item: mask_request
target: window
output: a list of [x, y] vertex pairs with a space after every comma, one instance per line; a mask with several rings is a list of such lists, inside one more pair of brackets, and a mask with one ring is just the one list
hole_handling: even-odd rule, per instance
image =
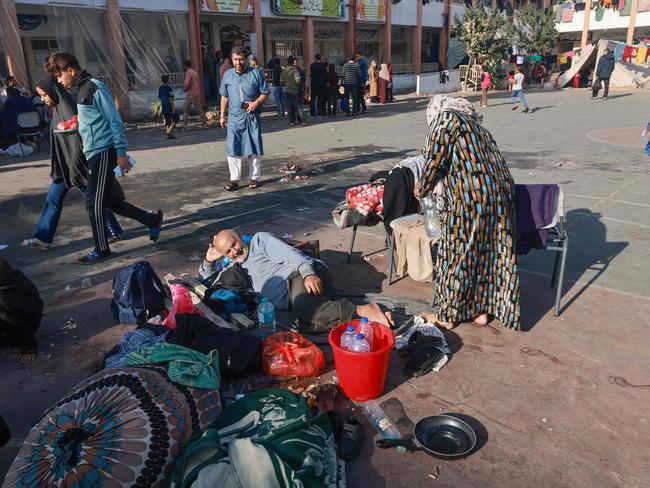
[[302, 45], [302, 41], [292, 41], [287, 40], [283, 41], [272, 41], [272, 52], [280, 58], [287, 58], [290, 56], [299, 57], [303, 57]]
[[377, 58], [379, 55], [378, 50], [379, 42], [357, 42], [357, 51], [362, 53], [368, 58]]
[[38, 66], [44, 65], [50, 54], [54, 52], [59, 50], [58, 43], [56, 39], [31, 39], [31, 46], [34, 58], [34, 64]]

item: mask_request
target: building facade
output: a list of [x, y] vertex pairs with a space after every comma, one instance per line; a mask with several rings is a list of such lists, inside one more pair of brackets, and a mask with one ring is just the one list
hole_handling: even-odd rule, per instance
[[13, 74], [22, 86], [32, 86], [43, 75], [42, 66], [49, 53], [58, 50], [72, 51], [91, 73], [109, 83], [121, 109], [151, 100], [162, 73], [170, 73], [174, 85], [182, 84], [182, 61], [189, 59], [202, 76], [202, 49], [221, 50], [227, 54], [234, 45], [248, 46], [262, 65], [274, 54], [285, 60], [289, 55], [296, 56], [307, 69], [317, 52], [334, 64], [341, 64], [346, 56], [358, 51], [377, 61], [392, 62], [394, 74], [416, 75], [446, 67], [451, 24], [454, 15], [462, 16], [466, 6], [459, 0], [432, 1], [428, 0], [157, 0], [155, 4], [140, 0], [67, 0], [63, 3], [38, 0], [0, 0], [0, 77]]

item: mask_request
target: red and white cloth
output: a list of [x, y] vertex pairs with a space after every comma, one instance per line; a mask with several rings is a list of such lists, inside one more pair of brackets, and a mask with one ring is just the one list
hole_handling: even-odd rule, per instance
[[351, 188], [346, 191], [346, 201], [350, 208], [356, 209], [362, 215], [367, 216], [372, 213], [379, 215], [383, 215], [383, 201], [384, 185], [378, 185], [374, 186], [370, 184], [363, 185]]

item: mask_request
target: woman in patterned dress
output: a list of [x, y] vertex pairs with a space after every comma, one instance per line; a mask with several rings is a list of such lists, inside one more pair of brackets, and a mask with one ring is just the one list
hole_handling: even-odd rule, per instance
[[519, 282], [515, 249], [515, 185], [511, 174], [491, 134], [481, 125], [482, 117], [466, 99], [439, 95], [432, 98], [427, 109], [429, 131], [422, 153], [425, 160], [425, 168], [415, 191], [416, 197], [420, 198], [430, 194], [440, 179], [444, 188], [445, 208], [441, 215], [442, 235], [438, 248], [436, 268], [436, 289], [435, 302], [437, 309], [436, 323], [444, 328], [452, 328], [456, 323], [471, 320], [480, 325], [487, 325], [489, 315], [497, 318], [507, 327], [519, 330]]

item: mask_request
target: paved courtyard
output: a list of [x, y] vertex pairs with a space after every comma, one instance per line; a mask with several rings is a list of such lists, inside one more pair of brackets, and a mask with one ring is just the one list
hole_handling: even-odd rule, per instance
[[[463, 324], [447, 335], [455, 354], [442, 372], [406, 381], [399, 358], [392, 359], [385, 394], [380, 400], [404, 432], [421, 417], [445, 411], [470, 415], [486, 427], [488, 439], [474, 455], [459, 461], [439, 461], [422, 452], [404, 453], [375, 449], [370, 428], [361, 458], [347, 464], [348, 484], [353, 487], [646, 487], [650, 438], [650, 339], [646, 329], [650, 308], [650, 163], [639, 135], [648, 120], [649, 92], [613, 92], [609, 101], [589, 100], [589, 92], [567, 90], [560, 92], [529, 92], [530, 114], [511, 111], [507, 94], [492, 96], [483, 124], [492, 132], [518, 183], [558, 183], [564, 192], [570, 244], [561, 316], [553, 317], [554, 290], [549, 287], [553, 254], [540, 250], [520, 259], [523, 331], [514, 333], [496, 324], [484, 329]], [[12, 442], [0, 450], [0, 480], [30, 426], [53, 402], [90, 373], [127, 328], [116, 324], [109, 311], [112, 276], [117, 269], [141, 259], [150, 260], [159, 274], [194, 272], [214, 231], [231, 226], [248, 231], [263, 230], [320, 240], [323, 257], [332, 265], [338, 290], [346, 295], [381, 294], [428, 301], [433, 287], [407, 278], [386, 286], [387, 254], [379, 227], [360, 230], [351, 264], [344, 263], [352, 231], [333, 227], [330, 211], [344, 197], [345, 189], [419, 151], [426, 133], [424, 110], [428, 99], [405, 96], [392, 105], [371, 108], [366, 117], [317, 120], [305, 128], [288, 128], [286, 119], [265, 118], [262, 187], [227, 194], [221, 187], [228, 180], [223, 129], [181, 131], [175, 141], [165, 141], [160, 130], [141, 129], [129, 132], [130, 153], [137, 161], [135, 171], [121, 181], [130, 201], [146, 208], [165, 208], [166, 222], [160, 242], [151, 244], [144, 230], [126, 221], [126, 239], [114, 246], [119, 257], [91, 268], [73, 264], [92, 244], [81, 197], [72, 191], [66, 203], [54, 248], [47, 252], [20, 248], [17, 243], [29, 236], [39, 214], [49, 180], [49, 162], [44, 152], [29, 158], [0, 159], [0, 244], [9, 244], [0, 254], [26, 273], [41, 289], [47, 308], [38, 336], [41, 353], [30, 366], [19, 366], [13, 351], [0, 350], [0, 412], [12, 428]], [[323, 170], [302, 181], [282, 182], [277, 168], [291, 162]], [[72, 316], [79, 326], [70, 332], [60, 330]], [[81, 289], [82, 278], [89, 278], [93, 286]]]

